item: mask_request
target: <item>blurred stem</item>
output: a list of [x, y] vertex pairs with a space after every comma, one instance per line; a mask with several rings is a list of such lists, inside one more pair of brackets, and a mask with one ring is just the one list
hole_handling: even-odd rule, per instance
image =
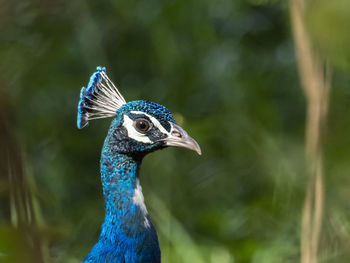
[[34, 185], [34, 181], [29, 182], [28, 172], [26, 168], [27, 166], [23, 160], [23, 150], [13, 134], [14, 128], [10, 121], [9, 106], [4, 103], [5, 96], [0, 96], [0, 166], [5, 168], [3, 174], [8, 176], [9, 202], [9, 208], [11, 223], [16, 232], [20, 238], [20, 244], [16, 244], [18, 247], [18, 251], [24, 252], [14, 256], [15, 251], [3, 251], [6, 259], [24, 260], [29, 263], [41, 263], [48, 262], [48, 248], [43, 235], [41, 235], [37, 220], [39, 216], [39, 210], [34, 208], [35, 196], [33, 195]]
[[307, 101], [306, 140], [306, 154], [309, 176], [302, 215], [301, 238], [301, 263], [318, 263], [318, 249], [320, 237], [324, 204], [323, 160], [322, 145], [322, 131], [324, 131], [328, 108], [329, 94], [331, 78], [330, 70], [315, 51], [305, 25], [305, 13], [307, 0], [290, 0], [290, 12], [296, 52], [298, 63], [301, 82]]

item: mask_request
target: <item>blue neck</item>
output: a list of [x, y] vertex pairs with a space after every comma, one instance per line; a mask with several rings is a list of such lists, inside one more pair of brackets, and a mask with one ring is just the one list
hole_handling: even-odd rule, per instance
[[139, 183], [139, 171], [142, 160], [142, 156], [134, 156], [118, 153], [115, 144], [111, 143], [107, 139], [102, 151], [101, 162], [101, 173], [106, 212], [99, 239], [83, 262], [88, 263], [93, 262], [97, 263], [108, 262], [112, 263], [121, 262], [149, 262], [160, 263], [160, 252], [158, 240], [156, 232], [150, 220], [143, 202], [143, 197]]
[[139, 179], [139, 171], [142, 159], [124, 154], [116, 153], [112, 153], [107, 150], [103, 150], [101, 160], [101, 173], [104, 197], [105, 199], [105, 219], [101, 229], [100, 240], [102, 236], [104, 240], [112, 243], [116, 243], [121, 239], [129, 238], [130, 234], [134, 236], [144, 231], [145, 227], [145, 217], [148, 217], [134, 200], [135, 191], [137, 187], [137, 182]]
[[101, 167], [100, 169], [102, 180], [103, 192], [105, 199], [105, 208], [110, 210], [106, 210], [106, 212], [115, 212], [114, 209], [123, 208], [123, 205], [131, 200], [136, 186], [136, 181], [139, 177], [139, 171], [142, 159], [137, 159], [133, 157], [124, 154], [116, 153], [110, 154], [112, 153], [103, 150], [100, 163]]

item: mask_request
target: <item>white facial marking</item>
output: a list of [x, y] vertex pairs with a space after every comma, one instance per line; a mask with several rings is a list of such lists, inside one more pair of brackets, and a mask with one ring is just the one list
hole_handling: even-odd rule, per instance
[[154, 126], [158, 128], [162, 133], [170, 135], [170, 132], [167, 131], [156, 118], [144, 112], [140, 111], [132, 111], [130, 112], [134, 114], [138, 114], [142, 115], [141, 114], [146, 116], [150, 119]]
[[[129, 137], [137, 141], [145, 143], [152, 143], [152, 142], [146, 135], [141, 133], [136, 130], [133, 124], [134, 122], [129, 116], [125, 115], [124, 116], [123, 126], [127, 129], [128, 134], [128, 138]], [[171, 131], [169, 132], [166, 130], [156, 118], [148, 114], [141, 111], [131, 111], [131, 113], [136, 114], [144, 115], [148, 117], [156, 128], [157, 128], [163, 133], [169, 135], [167, 136], [171, 136]]]
[[144, 217], [144, 226], [146, 227], [150, 227], [150, 225], [149, 221], [147, 217], [148, 213], [147, 209], [144, 203], [144, 198], [142, 192], [142, 188], [139, 182], [139, 179], [136, 179], [136, 188], [134, 189], [133, 202], [136, 205], [140, 207], [141, 212]]
[[145, 143], [152, 143], [152, 142], [146, 135], [141, 133], [136, 130], [133, 124], [133, 120], [131, 118], [126, 115], [124, 115], [123, 127], [124, 126], [127, 130], [128, 134], [128, 138], [129, 137], [137, 141]]

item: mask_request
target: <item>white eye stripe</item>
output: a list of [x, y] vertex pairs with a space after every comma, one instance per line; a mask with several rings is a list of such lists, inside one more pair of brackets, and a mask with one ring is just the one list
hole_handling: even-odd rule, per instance
[[[127, 129], [128, 134], [128, 138], [129, 137], [137, 141], [145, 143], [152, 143], [152, 142], [146, 135], [141, 133], [136, 130], [134, 126], [134, 122], [129, 116], [125, 115], [124, 116], [123, 126]], [[166, 130], [156, 118], [144, 112], [140, 111], [130, 111], [130, 113], [135, 114], [147, 116], [154, 126], [159, 129], [160, 132], [169, 136], [171, 135], [171, 131], [169, 132]]]
[[131, 113], [136, 114], [144, 115], [148, 117], [156, 128], [158, 128], [162, 133], [170, 135], [168, 134], [170, 134], [161, 124], [156, 118], [144, 112], [140, 111], [131, 111]]
[[141, 133], [136, 130], [133, 124], [133, 120], [129, 117], [130, 116], [124, 115], [123, 127], [125, 127], [128, 133], [128, 137], [140, 142], [147, 143], [152, 143], [152, 141], [145, 135]]

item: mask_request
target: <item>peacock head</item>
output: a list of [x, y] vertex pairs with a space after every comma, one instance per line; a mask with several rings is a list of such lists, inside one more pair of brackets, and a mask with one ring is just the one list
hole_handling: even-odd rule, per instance
[[89, 120], [108, 117], [114, 117], [107, 135], [105, 142], [109, 151], [127, 154], [142, 155], [170, 146], [184, 147], [195, 151], [201, 155], [201, 150], [197, 142], [187, 134], [185, 130], [178, 126], [169, 110], [165, 107], [156, 103], [144, 100], [131, 101], [127, 103], [114, 84], [110, 80], [106, 74], [105, 68], [98, 67], [96, 72], [91, 76], [88, 86], [81, 89], [80, 98], [78, 106], [77, 127], [81, 129], [87, 126]]

